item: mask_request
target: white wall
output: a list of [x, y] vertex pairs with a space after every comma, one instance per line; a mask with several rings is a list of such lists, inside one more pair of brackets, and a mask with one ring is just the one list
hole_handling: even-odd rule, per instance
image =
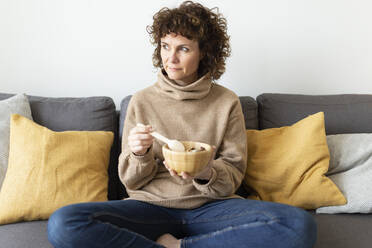
[[[156, 71], [152, 65], [151, 58], [153, 49], [146, 31], [146, 25], [151, 24], [153, 14], [163, 6], [176, 7], [181, 1], [148, 0], [136, 1], [112, 0], [0, 0], [0, 92], [17, 93], [45, 96], [83, 96], [104, 95], [111, 96], [118, 107], [122, 98], [153, 83], [156, 78]], [[357, 93], [372, 94], [372, 1], [363, 0], [205, 0], [200, 2], [209, 7], [218, 6], [227, 19], [231, 38], [232, 55], [227, 62], [227, 71], [218, 82], [233, 90], [239, 95], [249, 95], [253, 97], [265, 92], [316, 94]]]

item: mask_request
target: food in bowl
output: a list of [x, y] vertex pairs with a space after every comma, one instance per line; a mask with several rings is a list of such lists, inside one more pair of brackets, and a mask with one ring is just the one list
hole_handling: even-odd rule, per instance
[[167, 145], [163, 145], [162, 150], [164, 158], [168, 166], [175, 171], [180, 175], [182, 171], [187, 172], [190, 176], [194, 176], [197, 174], [207, 165], [211, 158], [212, 154], [212, 146], [208, 144], [199, 142], [187, 141], [180, 141], [186, 147], [184, 152], [171, 151]]
[[202, 147], [198, 148], [192, 147], [186, 150], [188, 152], [195, 152], [204, 151], [205, 149], [205, 148], [201, 146]]

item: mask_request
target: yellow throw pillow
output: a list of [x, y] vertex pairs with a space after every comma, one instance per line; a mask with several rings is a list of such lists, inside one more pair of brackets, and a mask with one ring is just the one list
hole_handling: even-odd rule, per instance
[[107, 201], [108, 167], [111, 146], [113, 142], [113, 133], [106, 131], [76, 131], [54, 132], [20, 115], [14, 114], [11, 118], [9, 159], [8, 168], [0, 194], [0, 224], [43, 219], [48, 219], [51, 213], [60, 207], [74, 203], [92, 201]]
[[322, 206], [341, 205], [346, 204], [346, 199], [335, 184], [328, 178], [324, 175], [328, 170], [330, 157], [326, 139], [324, 120], [324, 113], [320, 112], [305, 118], [290, 126], [260, 130], [247, 130], [248, 156], [246, 173], [244, 180], [244, 185], [252, 195], [248, 198], [276, 202], [292, 205], [306, 209], [315, 209]]

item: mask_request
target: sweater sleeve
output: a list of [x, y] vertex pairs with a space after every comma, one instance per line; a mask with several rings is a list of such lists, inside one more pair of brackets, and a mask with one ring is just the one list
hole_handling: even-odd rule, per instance
[[118, 167], [120, 180], [125, 185], [126, 189], [133, 190], [139, 189], [153, 179], [157, 171], [158, 167], [156, 162], [154, 158], [152, 147], [149, 150], [145, 155], [141, 156], [136, 155], [131, 152], [128, 143], [128, 138], [130, 130], [141, 120], [136, 121], [136, 101], [134, 96], [133, 96], [128, 106], [122, 138], [122, 151], [119, 157], [119, 163]]
[[209, 181], [203, 184], [198, 180], [193, 180], [194, 186], [203, 194], [215, 197], [224, 197], [233, 195], [240, 185], [243, 179], [246, 168], [247, 150], [245, 124], [240, 102], [238, 100], [232, 109], [225, 132], [220, 146], [217, 148], [217, 152], [215, 158], [212, 162], [212, 175]]

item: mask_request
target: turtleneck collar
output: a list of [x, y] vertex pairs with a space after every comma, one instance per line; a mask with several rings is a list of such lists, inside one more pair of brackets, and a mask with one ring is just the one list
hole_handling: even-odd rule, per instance
[[194, 82], [188, 85], [184, 86], [177, 85], [174, 81], [165, 76], [162, 71], [159, 71], [158, 76], [158, 80], [155, 84], [155, 88], [163, 94], [174, 99], [180, 100], [203, 99], [209, 92], [212, 86], [211, 78], [210, 77], [210, 73], [206, 74]]

